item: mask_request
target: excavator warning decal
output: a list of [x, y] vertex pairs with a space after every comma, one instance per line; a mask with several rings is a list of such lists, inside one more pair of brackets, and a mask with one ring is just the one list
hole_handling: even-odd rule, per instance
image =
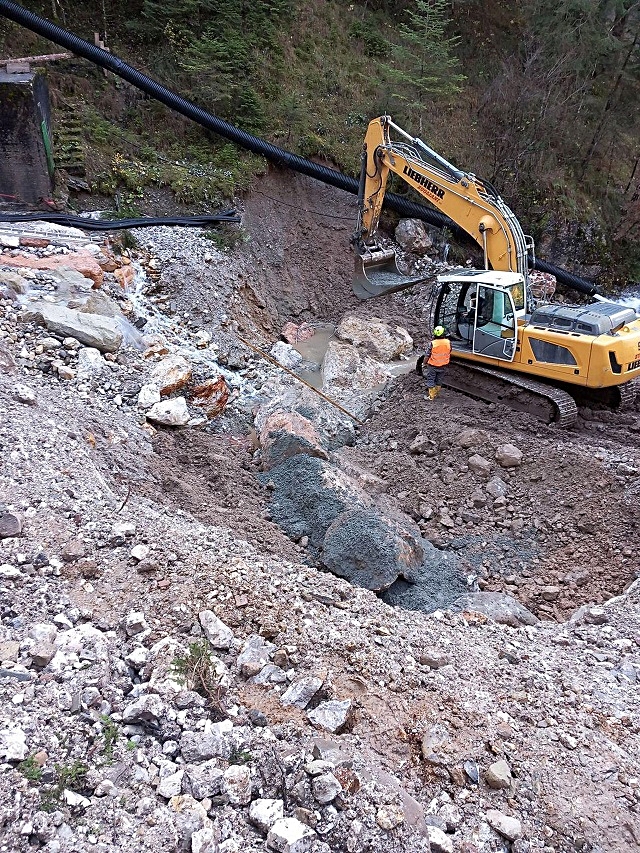
[[445, 191], [427, 178], [416, 171], [407, 165], [404, 165], [403, 173], [410, 179], [419, 184], [430, 193], [440, 200], [444, 199]]

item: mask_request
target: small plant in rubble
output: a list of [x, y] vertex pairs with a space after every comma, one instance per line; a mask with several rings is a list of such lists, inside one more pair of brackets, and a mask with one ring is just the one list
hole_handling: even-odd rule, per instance
[[110, 762], [113, 757], [114, 746], [117, 741], [119, 734], [119, 729], [116, 723], [107, 715], [101, 715], [101, 720], [103, 724], [103, 736], [104, 746], [103, 753]]
[[79, 760], [75, 760], [69, 765], [55, 765], [58, 777], [57, 788], [59, 795], [66, 789], [77, 790], [83, 788], [88, 770], [88, 767]]
[[33, 756], [29, 756], [18, 765], [19, 772], [29, 781], [33, 783], [37, 783], [41, 781], [42, 775], [42, 769]]
[[56, 780], [54, 785], [41, 790], [41, 807], [43, 811], [50, 812], [55, 810], [65, 790], [70, 790], [79, 791], [84, 789], [86, 777], [89, 768], [77, 759], [67, 765], [55, 764]]
[[247, 750], [239, 749], [233, 749], [229, 757], [229, 765], [245, 765], [250, 763], [253, 759], [252, 753]]
[[206, 640], [192, 642], [188, 648], [188, 653], [183, 656], [177, 656], [172, 663], [172, 669], [177, 678], [185, 683], [188, 689], [193, 690], [206, 698], [211, 702], [213, 715], [218, 719], [226, 719], [226, 713], [222, 701], [223, 689], [220, 684], [213, 655]]

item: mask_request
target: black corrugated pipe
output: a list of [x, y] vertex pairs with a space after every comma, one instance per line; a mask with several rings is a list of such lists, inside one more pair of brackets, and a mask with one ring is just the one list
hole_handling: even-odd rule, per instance
[[33, 214], [22, 214], [0, 213], [0, 223], [5, 222], [18, 224], [36, 221], [43, 221], [60, 224], [70, 227], [74, 227], [89, 231], [110, 231], [155, 226], [177, 226], [205, 228], [209, 225], [223, 223], [240, 223], [241, 219], [236, 215], [234, 210], [228, 210], [216, 215], [206, 215], [190, 217], [139, 217], [115, 220], [99, 220], [59, 213], [55, 213], [44, 211]]
[[[103, 68], [107, 69], [158, 101], [195, 122], [278, 165], [283, 166], [353, 194], [358, 194], [359, 181], [335, 170], [322, 166], [265, 141], [231, 125], [173, 92], [110, 53], [80, 38], [9, 0], [0, 0], [0, 14]], [[459, 239], [469, 239], [469, 235], [448, 217], [436, 211], [392, 193], [386, 193], [384, 205], [403, 216], [420, 219], [438, 228], [447, 228]], [[555, 275], [560, 282], [585, 294], [592, 295], [598, 291], [593, 284], [552, 265], [536, 259], [535, 268]]]
[[580, 277], [574, 275], [561, 268], [557, 267], [536, 257], [533, 267], [537, 270], [555, 275], [557, 280], [564, 285], [588, 296], [600, 295], [597, 287], [592, 283]]

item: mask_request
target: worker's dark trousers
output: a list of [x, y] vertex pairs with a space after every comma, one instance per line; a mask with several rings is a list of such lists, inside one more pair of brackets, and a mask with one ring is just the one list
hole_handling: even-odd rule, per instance
[[427, 364], [424, 373], [427, 387], [430, 388], [441, 386], [443, 378], [445, 372], [445, 368], [435, 367]]

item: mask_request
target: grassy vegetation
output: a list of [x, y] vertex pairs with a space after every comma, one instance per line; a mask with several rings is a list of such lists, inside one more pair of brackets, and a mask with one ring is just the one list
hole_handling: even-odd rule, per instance
[[41, 807], [43, 811], [52, 812], [58, 808], [65, 789], [79, 792], [84, 790], [86, 777], [89, 767], [77, 759], [68, 764], [55, 764], [55, 780], [53, 784], [41, 787], [40, 792]]
[[18, 765], [19, 772], [30, 782], [34, 784], [39, 783], [42, 777], [42, 769], [33, 756], [29, 756]]
[[103, 730], [102, 734], [103, 740], [103, 754], [110, 762], [113, 758], [114, 748], [119, 736], [119, 728], [116, 722], [107, 715], [101, 715], [101, 719], [103, 726]]

